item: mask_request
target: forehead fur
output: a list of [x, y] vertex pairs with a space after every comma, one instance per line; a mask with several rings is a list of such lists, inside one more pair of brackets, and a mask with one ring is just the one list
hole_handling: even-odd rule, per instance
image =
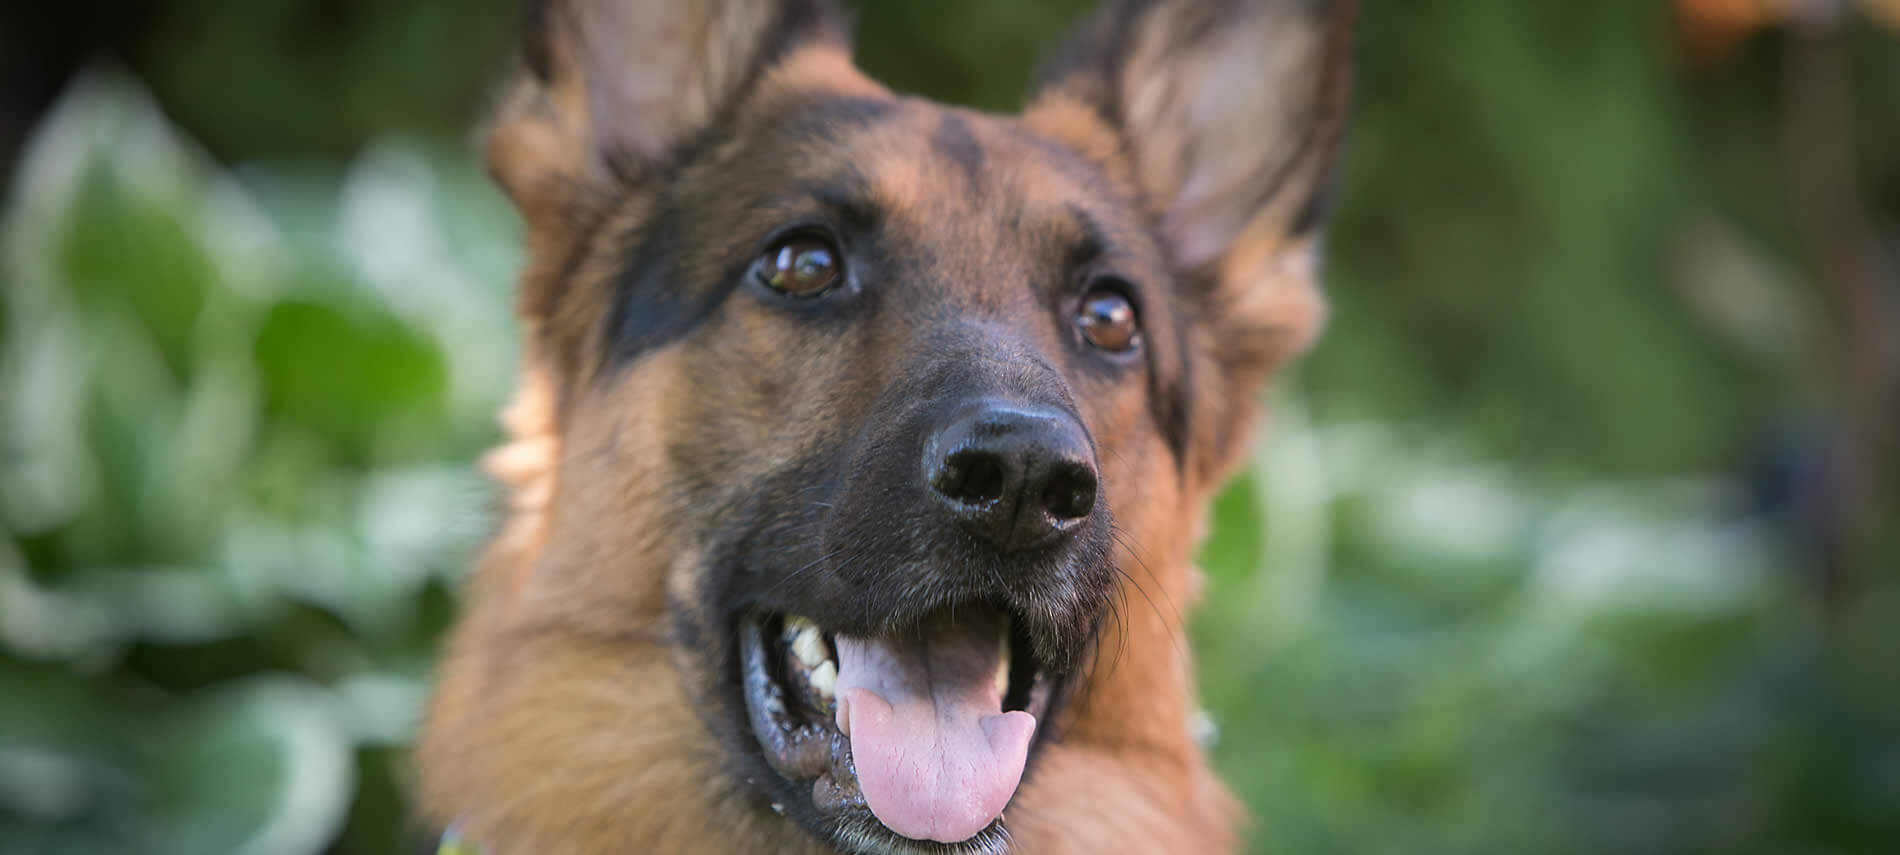
[[[705, 310], [735, 284], [769, 237], [797, 223], [824, 223], [863, 239], [847, 252], [873, 256], [854, 260], [880, 265], [886, 275], [876, 287], [906, 289], [925, 280], [964, 310], [998, 309], [1061, 287], [1064, 268], [1095, 260], [1115, 264], [1122, 275], [1163, 287], [1168, 274], [1162, 255], [1127, 189], [1074, 149], [1017, 120], [886, 95], [839, 65], [794, 61], [773, 75], [714, 141], [665, 183], [626, 191], [599, 231], [577, 250], [594, 260], [568, 268], [566, 274], [617, 280], [612, 287], [591, 289], [593, 311], [635, 305], [654, 320], [691, 321], [695, 312], [643, 311], [656, 302], [690, 300]], [[666, 342], [639, 334], [633, 353]], [[624, 341], [608, 347], [628, 356]], [[653, 326], [678, 331], [678, 322]]]

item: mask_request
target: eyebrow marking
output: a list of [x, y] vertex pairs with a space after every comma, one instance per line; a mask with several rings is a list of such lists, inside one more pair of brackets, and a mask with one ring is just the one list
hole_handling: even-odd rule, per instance
[[788, 131], [835, 141], [840, 141], [840, 131], [857, 131], [878, 125], [891, 118], [897, 111], [897, 107], [890, 99], [861, 95], [818, 95], [789, 99], [781, 109], [790, 121]]
[[1071, 249], [1069, 261], [1072, 268], [1078, 268], [1108, 254], [1109, 246], [1105, 230], [1097, 219], [1083, 206], [1074, 202], [1069, 202], [1064, 205], [1071, 227], [1078, 238]]
[[627, 364], [638, 357], [682, 338], [709, 318], [737, 284], [737, 280], [714, 283], [710, 288], [694, 289], [680, 286], [678, 273], [682, 218], [676, 209], [669, 208], [661, 210], [640, 235], [612, 289], [612, 303], [608, 310], [605, 361], [609, 368]]
[[983, 148], [964, 119], [953, 113], [945, 113], [931, 137], [931, 144], [934, 151], [957, 167], [964, 181], [967, 190], [973, 195], [977, 194], [983, 183], [986, 156]]
[[884, 218], [882, 208], [869, 193], [869, 182], [854, 168], [837, 180], [813, 186], [806, 191], [809, 197], [815, 200], [837, 218], [841, 226], [849, 230], [868, 230]]

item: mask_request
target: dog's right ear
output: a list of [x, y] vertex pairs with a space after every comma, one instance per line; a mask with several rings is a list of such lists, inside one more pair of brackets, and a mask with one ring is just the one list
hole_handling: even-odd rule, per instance
[[684, 149], [711, 132], [760, 75], [801, 48], [822, 43], [844, 50], [847, 30], [843, 16], [826, 0], [526, 0], [518, 67], [486, 132], [485, 154], [489, 170], [527, 219], [531, 232], [572, 227], [603, 193], [665, 175]]

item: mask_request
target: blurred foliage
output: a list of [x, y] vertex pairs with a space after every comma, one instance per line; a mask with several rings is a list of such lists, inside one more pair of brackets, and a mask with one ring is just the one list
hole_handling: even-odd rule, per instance
[[[1820, 610], [1800, 543], [1746, 475], [1761, 454], [1804, 453], [1839, 404], [1822, 366], [1828, 335], [1784, 165], [1777, 36], [1746, 40], [1719, 66], [1685, 60], [1663, 3], [1523, 4], [1373, 4], [1328, 273], [1335, 311], [1327, 338], [1275, 392], [1255, 466], [1220, 499], [1204, 562], [1212, 585], [1193, 628], [1216, 762], [1253, 811], [1260, 852], [1900, 852], [1900, 563], [1889, 495], [1849, 600]], [[519, 259], [517, 226], [462, 144], [513, 26], [507, 3], [190, 0], [162, 5], [127, 74], [95, 71], [74, 84], [25, 152], [1, 226], [0, 403], [0, 853], [397, 852], [408, 830], [403, 764], [436, 638], [452, 616], [459, 572], [488, 524], [489, 492], [468, 462], [492, 441], [515, 350], [506, 293]], [[1015, 106], [1036, 55], [1085, 4], [865, 4], [858, 21], [862, 63], [897, 88], [996, 109]], [[1853, 30], [1856, 137], [1868, 198], [1891, 242], [1900, 210], [1900, 110], [1900, 48], [1865, 23]]]
[[[393, 144], [364, 153], [346, 172], [266, 171], [241, 178], [221, 171], [179, 137], [129, 80], [99, 74], [76, 85], [29, 151], [7, 223], [6, 455], [0, 494], [9, 536], [0, 542], [0, 638], [9, 654], [0, 684], [0, 852], [117, 851], [167, 853], [323, 851], [347, 818], [355, 851], [393, 851], [403, 820], [395, 750], [409, 739], [434, 640], [452, 612], [452, 585], [486, 522], [487, 489], [467, 461], [489, 443], [513, 364], [505, 272], [519, 264], [514, 224], [464, 155]], [[351, 799], [358, 793], [384, 793], [385, 805]]]

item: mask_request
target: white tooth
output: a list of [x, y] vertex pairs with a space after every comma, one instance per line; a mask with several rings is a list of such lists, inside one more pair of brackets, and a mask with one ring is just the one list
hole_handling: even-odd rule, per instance
[[814, 668], [828, 659], [820, 631], [814, 626], [807, 626], [793, 639], [791, 647], [793, 653], [805, 666]]
[[785, 638], [794, 638], [798, 635], [808, 630], [818, 630], [817, 625], [811, 620], [802, 616], [788, 615], [785, 619], [782, 634]]
[[832, 662], [827, 660], [814, 667], [808, 677], [808, 681], [820, 697], [830, 699], [833, 695], [836, 678], [836, 665]]
[[997, 668], [993, 679], [996, 690], [1000, 697], [1007, 694], [1011, 655], [1008, 632], [1008, 620], [1005, 616], [999, 635], [999, 652]]

